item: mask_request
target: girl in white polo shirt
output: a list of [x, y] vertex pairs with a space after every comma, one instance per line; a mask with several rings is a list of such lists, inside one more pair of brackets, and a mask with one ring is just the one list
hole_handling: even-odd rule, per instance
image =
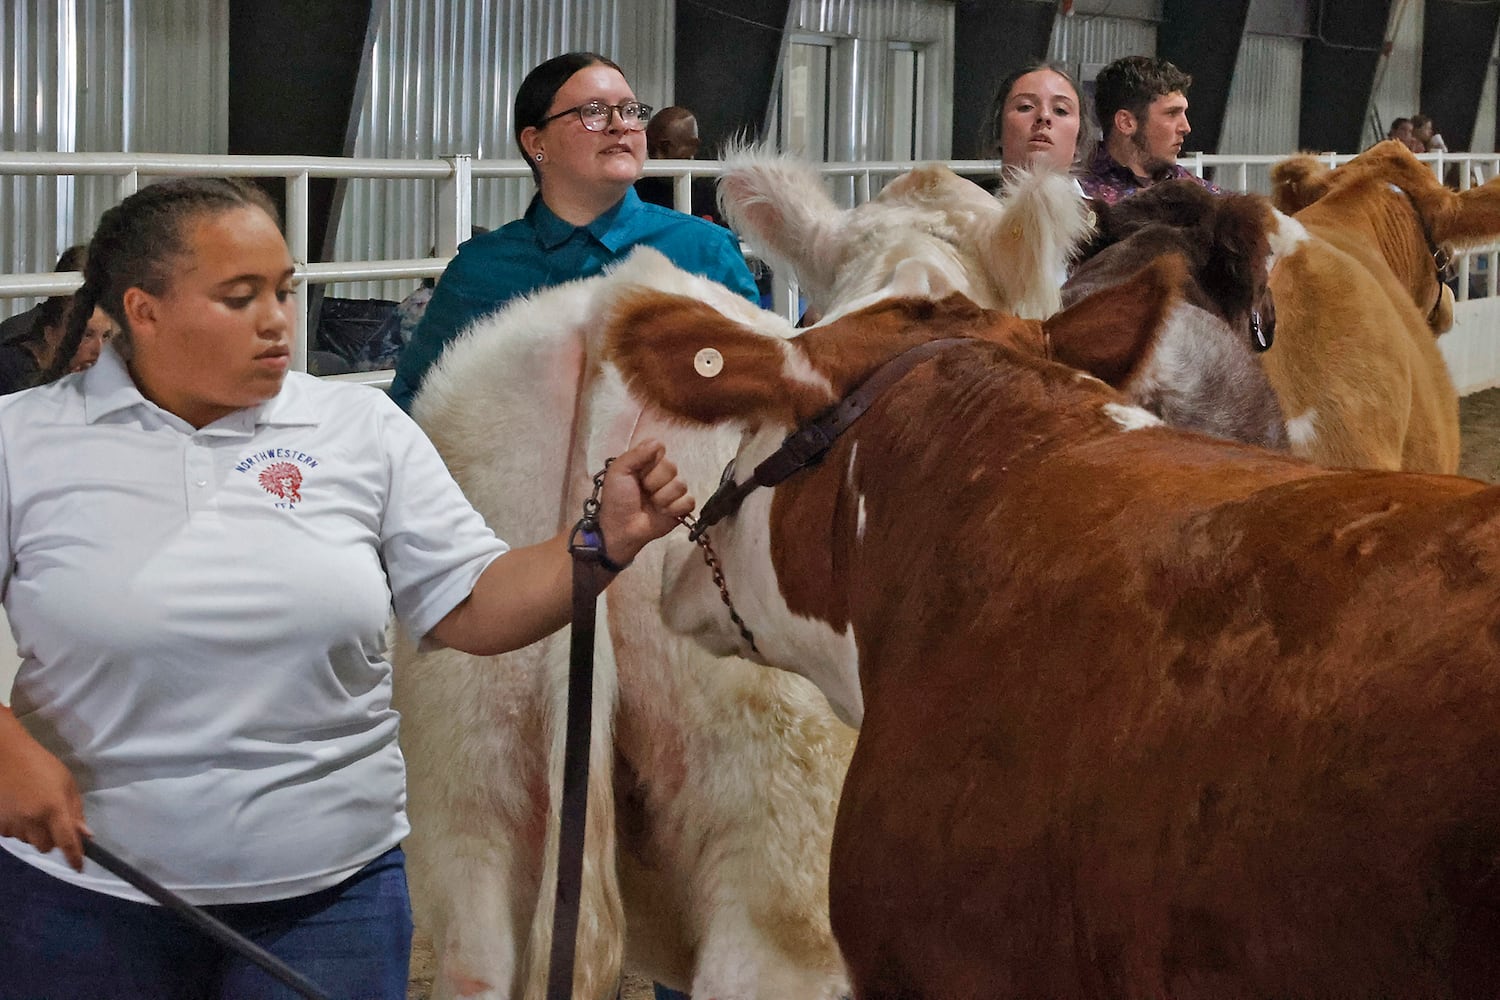
[[[0, 587], [22, 659], [10, 707], [0, 709], [0, 997], [273, 997], [277, 986], [81, 856], [88, 832], [339, 996], [404, 998], [411, 926], [399, 842], [408, 830], [383, 630], [391, 607], [411, 635], [481, 655], [517, 648], [560, 628], [568, 620], [572, 568], [564, 537], [509, 551], [468, 504], [424, 435], [382, 392], [290, 372], [293, 264], [267, 198], [250, 184], [222, 179], [180, 179], [147, 187], [104, 214], [95, 235], [65, 348], [71, 351], [96, 303], [122, 330], [92, 369], [0, 401]], [[616, 460], [603, 482], [602, 529], [611, 558], [623, 564], [693, 505], [658, 443], [643, 442]]]

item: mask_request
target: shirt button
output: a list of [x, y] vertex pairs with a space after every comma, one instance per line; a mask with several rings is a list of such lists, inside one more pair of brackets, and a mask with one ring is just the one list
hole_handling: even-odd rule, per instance
[[208, 484], [206, 480], [197, 480], [195, 484], [198, 487], [204, 487]]

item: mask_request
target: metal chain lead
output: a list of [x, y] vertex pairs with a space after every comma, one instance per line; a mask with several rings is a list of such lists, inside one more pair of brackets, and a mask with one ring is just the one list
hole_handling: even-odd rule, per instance
[[615, 459], [610, 457], [605, 460], [604, 466], [593, 478], [593, 488], [591, 496], [583, 502], [583, 524], [590, 529], [598, 530], [598, 515], [600, 508], [600, 497], [606, 473], [608, 469]]
[[[697, 543], [701, 548], [704, 560], [711, 573], [713, 581], [719, 589], [722, 601], [728, 610], [731, 620], [737, 627], [741, 636], [745, 640], [752, 651], [760, 655], [752, 633], [735, 609], [729, 594], [725, 577], [720, 563], [705, 531], [697, 536]], [[690, 513], [679, 518], [679, 522], [691, 531], [695, 525], [695, 520]]]

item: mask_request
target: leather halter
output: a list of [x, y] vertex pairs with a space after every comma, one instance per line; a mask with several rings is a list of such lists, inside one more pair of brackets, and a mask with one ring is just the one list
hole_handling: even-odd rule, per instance
[[1408, 191], [1395, 184], [1388, 185], [1404, 195], [1411, 207], [1422, 233], [1434, 265], [1438, 287], [1437, 298], [1427, 316], [1429, 323], [1437, 313], [1442, 303], [1442, 286], [1455, 275], [1454, 266], [1454, 255], [1445, 248], [1436, 244], [1426, 219], [1421, 212], [1416, 200]]
[[968, 342], [971, 338], [945, 338], [916, 345], [891, 358], [841, 401], [824, 411], [784, 439], [780, 447], [758, 465], [750, 478], [741, 484], [734, 481], [735, 463], [733, 459], [725, 466], [718, 488], [705, 503], [689, 535], [694, 542], [710, 527], [737, 512], [744, 500], [759, 487], [774, 487], [803, 469], [817, 464], [840, 436], [868, 409], [883, 392], [895, 384], [920, 363], [949, 347]]

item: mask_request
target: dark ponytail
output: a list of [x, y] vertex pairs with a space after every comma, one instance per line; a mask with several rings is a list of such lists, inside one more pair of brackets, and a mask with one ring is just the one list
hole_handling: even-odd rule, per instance
[[128, 358], [131, 350], [131, 334], [122, 301], [128, 288], [139, 287], [155, 296], [164, 293], [175, 259], [187, 253], [186, 224], [197, 217], [248, 207], [259, 208], [280, 225], [275, 206], [261, 188], [241, 179], [188, 177], [169, 180], [145, 187], [104, 213], [89, 245], [82, 287], [74, 294], [64, 335], [39, 382], [51, 382], [65, 374], [82, 340], [95, 308], [100, 307], [119, 327], [115, 347]]

